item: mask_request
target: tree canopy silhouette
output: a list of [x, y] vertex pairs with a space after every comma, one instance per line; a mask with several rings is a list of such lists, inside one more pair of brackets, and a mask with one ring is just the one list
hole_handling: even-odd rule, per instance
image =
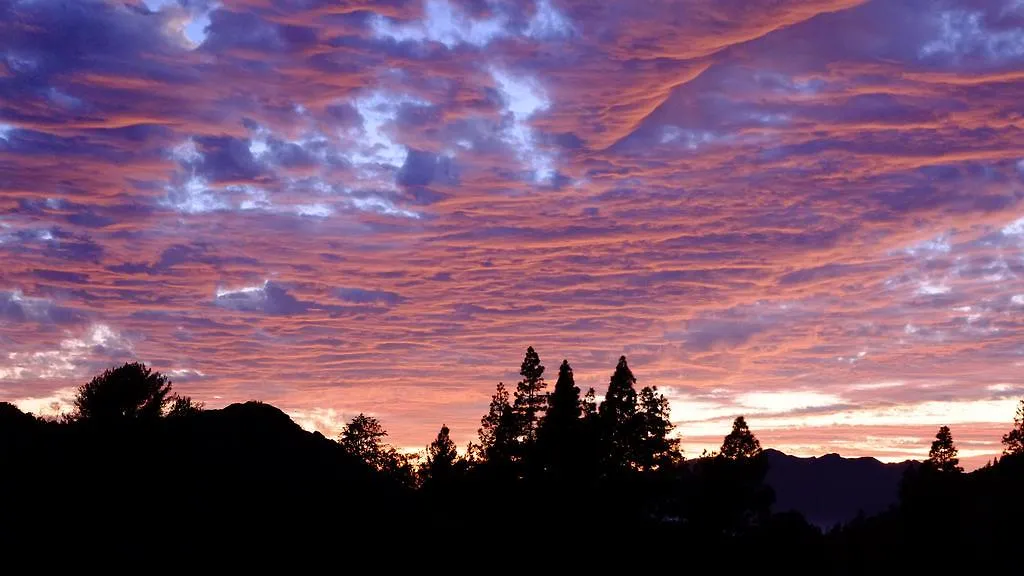
[[492, 463], [511, 462], [515, 457], [515, 447], [517, 430], [516, 417], [509, 400], [509, 394], [503, 383], [499, 382], [490, 403], [488, 412], [481, 420], [481, 426], [478, 430], [479, 446], [484, 461]]
[[958, 451], [956, 447], [949, 426], [941, 426], [931, 446], [927, 463], [932, 469], [943, 472], [952, 473], [956, 473], [963, 472], [963, 468], [959, 466]]
[[164, 415], [165, 408], [174, 400], [171, 394], [172, 385], [166, 376], [147, 367], [141, 363], [133, 362], [105, 371], [78, 389], [74, 402], [73, 419], [97, 423], [110, 423], [132, 420], [155, 420]]
[[411, 484], [414, 479], [414, 470], [407, 456], [398, 452], [394, 447], [384, 441], [388, 434], [377, 418], [360, 413], [347, 423], [340, 436], [340, 443], [348, 453], [360, 459], [376, 471], [389, 474], [397, 481], [404, 484]]
[[450, 429], [443, 424], [435, 439], [427, 448], [427, 456], [426, 461], [421, 470], [421, 475], [425, 484], [441, 484], [450, 482], [455, 474], [456, 466], [459, 459], [455, 443], [450, 439]]
[[744, 416], [738, 416], [734, 421], [732, 430], [724, 439], [720, 452], [720, 456], [733, 460], [741, 460], [755, 457], [761, 455], [761, 448], [760, 443], [756, 437], [750, 430], [748, 425], [745, 420]]
[[605, 462], [609, 469], [620, 469], [628, 467], [633, 455], [632, 451], [635, 445], [633, 432], [637, 410], [637, 393], [635, 389], [636, 379], [629, 367], [625, 356], [621, 356], [611, 377], [604, 401], [600, 405], [598, 411]]
[[[5, 505], [0, 541], [9, 541], [10, 534], [51, 534], [65, 528], [70, 539], [94, 529], [94, 518], [118, 515], [119, 537], [152, 534], [161, 528], [216, 542], [224, 534], [264, 535], [275, 544], [289, 538], [309, 538], [309, 531], [296, 528], [312, 524], [324, 516], [355, 518], [345, 530], [374, 539], [386, 533], [392, 542], [448, 545], [477, 537], [483, 546], [519, 541], [542, 530], [556, 536], [553, 553], [580, 554], [557, 537], [581, 533], [628, 533], [653, 552], [659, 542], [689, 545], [691, 550], [728, 559], [730, 568], [767, 568], [772, 558], [785, 563], [786, 573], [882, 574], [898, 560], [910, 568], [921, 567], [915, 554], [933, 544], [936, 533], [957, 544], [964, 557], [978, 563], [989, 554], [1010, 551], [1020, 537], [1016, 527], [1024, 509], [1017, 495], [1024, 479], [1020, 430], [1024, 429], [1024, 402], [1004, 440], [1008, 455], [984, 468], [963, 474], [950, 427], [942, 426], [925, 463], [904, 462], [888, 474], [893, 500], [875, 508], [876, 516], [856, 518], [825, 534], [792, 510], [805, 511], [807, 503], [841, 491], [844, 499], [866, 477], [857, 472], [867, 459], [848, 460], [836, 469], [838, 456], [802, 459], [801, 468], [829, 471], [825, 479], [854, 470], [854, 478], [842, 485], [818, 488], [822, 475], [797, 482], [804, 508], [793, 505], [793, 484], [774, 510], [775, 487], [788, 481], [777, 473], [789, 457], [762, 446], [741, 415], [723, 441], [720, 454], [684, 462], [674, 435], [668, 399], [653, 385], [637, 390], [637, 380], [623, 356], [619, 359], [600, 407], [592, 388], [581, 398], [576, 375], [566, 359], [559, 367], [558, 379], [543, 405], [535, 404], [535, 440], [523, 432], [526, 393], [517, 388], [518, 407], [500, 382], [481, 421], [478, 443], [462, 458], [444, 424], [424, 452], [423, 464], [414, 470], [413, 459], [388, 444], [385, 426], [376, 417], [360, 414], [350, 420], [336, 441], [304, 430], [279, 409], [256, 401], [206, 411], [189, 397], [172, 394], [170, 381], [140, 364], [127, 364], [102, 373], [79, 390], [74, 417], [61, 420], [38, 419], [0, 401], [0, 492], [16, 496]], [[137, 514], [139, 503], [152, 502], [152, 486], [167, 487], [169, 503], [209, 500], [217, 505], [177, 509], [168, 514]], [[531, 348], [521, 369], [524, 381], [539, 382], [544, 376], [537, 353]], [[63, 504], [51, 495], [74, 485], [79, 498], [72, 517], [60, 516]], [[146, 426], [92, 426], [93, 422], [145, 422]], [[33, 530], [24, 530], [25, 521], [35, 521]]]
[[522, 377], [518, 384], [514, 397], [513, 408], [516, 414], [518, 427], [517, 439], [520, 444], [532, 444], [535, 440], [540, 421], [543, 417], [546, 409], [547, 398], [544, 394], [546, 384], [543, 375], [545, 368], [541, 362], [538, 354], [531, 345], [526, 352], [519, 373]]
[[1004, 447], [1004, 454], [1011, 455], [1024, 454], [1024, 398], [1019, 403], [1014, 419], [1014, 424], [1013, 429], [1003, 436], [1002, 441]]

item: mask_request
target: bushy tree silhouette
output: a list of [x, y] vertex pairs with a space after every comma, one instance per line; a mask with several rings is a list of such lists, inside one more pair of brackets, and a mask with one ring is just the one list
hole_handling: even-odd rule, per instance
[[200, 402], [195, 402], [188, 396], [174, 396], [170, 403], [170, 407], [167, 412], [167, 416], [172, 418], [192, 416], [201, 412], [204, 408], [204, 404]]
[[376, 471], [386, 474], [399, 484], [412, 485], [415, 479], [415, 470], [408, 456], [399, 452], [384, 440], [388, 434], [377, 418], [360, 413], [347, 423], [340, 436], [339, 442], [348, 453], [360, 459]]
[[958, 473], [963, 472], [963, 468], [959, 466], [958, 451], [956, 447], [949, 426], [941, 426], [931, 446], [927, 463], [932, 469], [942, 472], [953, 473]]
[[112, 423], [132, 420], [141, 421], [152, 421], [162, 417], [167, 406], [172, 400], [171, 392], [172, 386], [166, 376], [147, 367], [143, 363], [132, 362], [106, 371], [78, 389], [74, 402], [73, 419], [97, 423]]
[[1004, 454], [1011, 455], [1024, 454], [1024, 398], [1019, 403], [1014, 419], [1014, 428], [1002, 437], [1002, 442], [1005, 447]]
[[761, 448], [760, 443], [756, 437], [750, 430], [748, 425], [745, 420], [744, 416], [738, 416], [734, 421], [732, 430], [724, 439], [719, 455], [727, 459], [736, 460], [746, 459], [755, 457], [761, 454]]

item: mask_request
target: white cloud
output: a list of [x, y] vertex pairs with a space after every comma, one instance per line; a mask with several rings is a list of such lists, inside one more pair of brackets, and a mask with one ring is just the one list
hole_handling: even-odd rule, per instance
[[666, 144], [678, 141], [681, 141], [685, 147], [691, 150], [695, 150], [703, 145], [711, 143], [719, 138], [712, 132], [704, 130], [689, 130], [669, 125], [662, 129], [661, 143]]
[[504, 100], [504, 111], [509, 120], [503, 134], [505, 140], [516, 148], [521, 160], [529, 164], [536, 182], [549, 182], [555, 174], [554, 163], [551, 155], [538, 149], [534, 130], [529, 122], [534, 115], [549, 108], [550, 103], [542, 87], [533, 79], [522, 77], [515, 77], [496, 69], [492, 69], [491, 74]]
[[7, 141], [8, 139], [8, 135], [13, 131], [14, 127], [8, 124], [0, 123], [0, 140]]
[[81, 368], [97, 353], [112, 352], [120, 354], [130, 354], [133, 350], [131, 342], [104, 324], [94, 324], [79, 337], [70, 337], [62, 340], [56, 349], [33, 352], [12, 352], [7, 355], [7, 363], [0, 365], [0, 380], [42, 379], [40, 380], [59, 379], [80, 376]]
[[157, 12], [167, 7], [173, 7], [179, 5], [177, 0], [143, 0], [143, 4], [145, 4], [148, 9], [152, 11]]
[[949, 10], [940, 13], [936, 22], [938, 37], [920, 48], [920, 57], [929, 57], [937, 55], [949, 55], [957, 62], [961, 57], [974, 54], [980, 54], [996, 63], [1024, 57], [1024, 29], [1016, 28], [1001, 30], [991, 28], [986, 25], [984, 13], [979, 11], [971, 12], [964, 10]]
[[776, 392], [751, 392], [738, 395], [735, 399], [738, 408], [747, 411], [777, 413], [816, 407], [839, 405], [844, 402], [840, 396], [810, 391], [780, 391]]
[[396, 207], [392, 202], [379, 196], [370, 196], [362, 198], [353, 198], [352, 203], [356, 208], [366, 211], [371, 211], [389, 215], [400, 216], [415, 219], [421, 217], [418, 213]]
[[197, 369], [180, 368], [178, 369], [172, 369], [166, 373], [173, 381], [192, 380], [205, 377], [205, 373]]
[[1024, 218], [1020, 218], [1008, 224], [1001, 229], [1002, 234], [1006, 236], [1024, 236]]
[[150, 11], [161, 13], [167, 18], [167, 32], [181, 39], [189, 48], [196, 48], [204, 42], [207, 36], [206, 28], [210, 25], [210, 13], [216, 8], [216, 4], [193, 3], [188, 7], [183, 6], [176, 0], [143, 0], [143, 2]]
[[296, 213], [302, 216], [309, 216], [313, 217], [326, 218], [332, 215], [334, 211], [331, 207], [324, 204], [304, 204], [295, 206]]
[[244, 296], [253, 295], [253, 297], [260, 297], [264, 293], [269, 281], [265, 281], [261, 285], [230, 289], [218, 287], [215, 292], [215, 298], [229, 298], [239, 296]]
[[550, 0], [538, 0], [535, 11], [526, 30], [526, 35], [533, 38], [541, 38], [564, 37], [572, 34], [574, 30], [570, 21], [551, 4]]
[[921, 284], [916, 292], [919, 295], [940, 295], [952, 292], [950, 287], [940, 283], [926, 282], [921, 283]]
[[352, 163], [358, 165], [382, 165], [400, 169], [408, 155], [408, 149], [394, 140], [388, 130], [390, 124], [395, 121], [400, 107], [406, 104], [426, 106], [427, 102], [401, 95], [391, 95], [381, 92], [375, 92], [367, 96], [355, 99], [354, 104], [363, 121], [362, 140], [349, 158]]
[[930, 258], [937, 254], [946, 254], [950, 252], [952, 248], [949, 234], [943, 234], [936, 237], [911, 246], [905, 249], [906, 253], [912, 256], [922, 256]]
[[74, 408], [74, 399], [78, 389], [72, 387], [67, 387], [56, 390], [47, 396], [37, 397], [27, 397], [15, 399], [12, 403], [22, 411], [43, 417], [53, 417], [72, 412]]
[[1016, 306], [1024, 306], [1024, 294], [1018, 294], [1011, 297], [1011, 303]]
[[196, 175], [191, 175], [182, 186], [171, 186], [167, 188], [168, 194], [167, 198], [163, 203], [180, 212], [188, 214], [198, 214], [228, 209], [229, 205], [224, 199], [219, 197], [214, 190], [209, 187], [206, 180]]
[[451, 49], [465, 43], [479, 48], [485, 46], [494, 40], [507, 35], [505, 18], [499, 17], [476, 19], [466, 14], [461, 8], [454, 6], [446, 0], [426, 0], [424, 7], [424, 18], [422, 22], [406, 24], [397, 24], [391, 19], [378, 16], [374, 18], [371, 24], [375, 36], [387, 38], [400, 42], [409, 41], [421, 42], [425, 41], [438, 42]]

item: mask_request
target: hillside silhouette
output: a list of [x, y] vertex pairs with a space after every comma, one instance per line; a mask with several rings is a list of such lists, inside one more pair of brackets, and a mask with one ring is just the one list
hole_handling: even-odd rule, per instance
[[444, 424], [419, 460], [388, 445], [386, 428], [376, 418], [360, 413], [336, 440], [302, 429], [277, 407], [254, 401], [212, 410], [176, 394], [168, 378], [141, 364], [125, 364], [102, 373], [79, 389], [73, 412], [56, 419], [41, 419], [0, 402], [0, 493], [5, 495], [1, 540], [11, 550], [84, 545], [155, 553], [172, 541], [196, 550], [235, 550], [243, 554], [304, 549], [363, 558], [382, 546], [409, 551], [451, 550], [437, 566], [471, 566], [513, 554], [515, 562], [594, 561], [605, 566], [642, 561], [647, 568], [705, 562], [722, 574], [762, 569], [812, 574], [867, 574], [996, 567], [1008, 562], [1019, 536], [1024, 480], [1024, 402], [1004, 440], [1006, 455], [977, 472], [963, 473], [951, 429], [940, 428], [927, 461], [888, 465], [869, 458], [796, 458], [762, 446], [744, 417], [738, 415], [719, 452], [686, 460], [674, 436], [667, 400], [653, 387], [639, 388], [624, 356], [618, 361], [603, 397], [575, 386], [571, 365], [564, 361], [550, 390], [538, 353], [528, 349], [515, 387], [499, 383], [478, 431], [478, 440], [459, 453]]

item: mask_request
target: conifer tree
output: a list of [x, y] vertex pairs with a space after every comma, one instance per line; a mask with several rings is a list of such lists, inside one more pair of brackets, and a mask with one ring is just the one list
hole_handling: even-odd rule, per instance
[[548, 399], [548, 409], [538, 431], [538, 442], [543, 460], [543, 467], [560, 474], [573, 466], [572, 461], [578, 454], [577, 442], [580, 434], [582, 407], [579, 388], [575, 385], [573, 371], [567, 360], [563, 360], [554, 389]]
[[750, 430], [745, 420], [744, 416], [738, 416], [734, 421], [732, 431], [724, 439], [720, 452], [720, 456], [732, 460], [742, 460], [752, 458], [761, 454], [761, 449], [760, 442]]
[[448, 482], [452, 479], [458, 459], [456, 446], [450, 437], [450, 429], [443, 424], [437, 436], [427, 448], [427, 459], [421, 471], [421, 476], [426, 486]]
[[477, 431], [484, 461], [491, 462], [508, 462], [514, 459], [514, 450], [517, 430], [515, 414], [510, 403], [509, 394], [503, 383], [499, 382], [490, 403], [488, 412], [481, 420], [481, 428]]
[[1021, 400], [1014, 419], [1014, 426], [1012, 430], [1002, 437], [1002, 443], [1005, 445], [1004, 454], [1008, 455], [1015, 454], [1024, 454], [1024, 400]]
[[670, 421], [670, 409], [668, 401], [663, 394], [659, 394], [656, 387], [644, 387], [639, 394], [639, 400], [637, 445], [634, 449], [635, 466], [642, 470], [651, 470], [670, 464], [679, 459], [678, 439], [669, 437], [674, 427]]
[[636, 379], [629, 367], [625, 356], [621, 356], [609, 384], [605, 399], [600, 405], [598, 413], [607, 466], [612, 469], [625, 468], [630, 465], [634, 443], [635, 417], [637, 413], [637, 394], [635, 388]]
[[565, 431], [575, 426], [581, 416], [582, 408], [580, 397], [580, 389], [575, 384], [572, 368], [567, 360], [563, 360], [559, 370], [559, 374], [553, 391], [548, 400], [548, 408], [541, 427], [547, 435], [565, 435]]
[[517, 417], [519, 427], [517, 440], [522, 444], [529, 445], [535, 441], [539, 422], [545, 413], [547, 399], [544, 393], [546, 385], [543, 375], [545, 368], [541, 363], [539, 356], [532, 346], [527, 349], [520, 371], [522, 379], [517, 385], [513, 407]]
[[932, 443], [927, 464], [934, 469], [943, 472], [956, 473], [963, 472], [963, 468], [959, 466], [958, 451], [956, 447], [949, 426], [942, 426], [936, 435], [935, 439]]

